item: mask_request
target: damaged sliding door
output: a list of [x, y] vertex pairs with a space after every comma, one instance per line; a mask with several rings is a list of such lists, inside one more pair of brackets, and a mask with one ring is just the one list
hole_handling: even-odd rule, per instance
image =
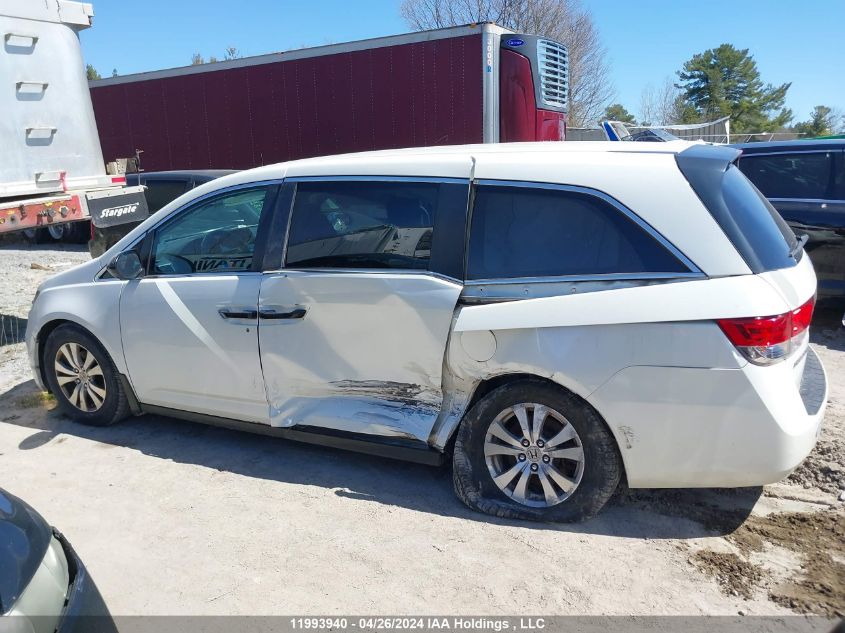
[[468, 181], [422, 179], [418, 181], [339, 179], [301, 179], [297, 180], [283, 269], [264, 273], [259, 300], [259, 347], [273, 426], [319, 428], [378, 436], [426, 441], [442, 404], [442, 366], [454, 310], [463, 286], [458, 280], [436, 272], [441, 259], [462, 260], [462, 253], [454, 253], [454, 235], [440, 240], [437, 230], [441, 218], [465, 218]]

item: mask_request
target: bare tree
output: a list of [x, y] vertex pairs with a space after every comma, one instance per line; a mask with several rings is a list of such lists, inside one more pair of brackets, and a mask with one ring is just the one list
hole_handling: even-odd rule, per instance
[[615, 94], [610, 80], [606, 54], [590, 12], [582, 6], [580, 0], [403, 0], [400, 10], [403, 17], [411, 27], [420, 30], [489, 21], [518, 32], [536, 34], [559, 41], [567, 46], [569, 54], [570, 95], [568, 116], [569, 124], [574, 127], [592, 126], [600, 117]]
[[191, 60], [191, 65], [200, 65], [205, 63], [204, 57], [199, 53], [197, 52], [192, 55]]
[[645, 126], [660, 125], [658, 118], [658, 109], [655, 91], [653, 84], [649, 83], [643, 87], [640, 98], [639, 113], [639, 119], [640, 125]]
[[832, 130], [834, 134], [845, 134], [845, 112], [840, 108], [834, 106], [831, 110], [831, 120]]
[[651, 82], [645, 86], [641, 94], [639, 113], [642, 124], [662, 126], [680, 122], [680, 115], [678, 111], [678, 99], [681, 91], [674, 85], [672, 78], [667, 76], [657, 88]]
[[241, 58], [242, 56], [238, 48], [230, 46], [225, 49], [224, 60], [231, 60]]

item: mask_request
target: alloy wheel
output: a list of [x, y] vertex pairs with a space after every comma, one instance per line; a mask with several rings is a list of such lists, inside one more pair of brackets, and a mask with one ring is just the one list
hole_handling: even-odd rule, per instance
[[538, 403], [521, 403], [507, 408], [496, 416], [488, 428], [484, 442], [484, 455], [489, 472], [494, 482], [501, 491], [516, 502], [532, 507], [551, 507], [564, 501], [574, 493], [583, 478], [585, 457], [582, 442], [576, 430], [562, 414], [555, 410]]
[[59, 346], [54, 363], [54, 370], [58, 384], [64, 395], [73, 406], [82, 411], [88, 413], [94, 412], [100, 409], [105, 401], [106, 395], [106, 385], [102, 367], [92, 352], [78, 343], [69, 342]]

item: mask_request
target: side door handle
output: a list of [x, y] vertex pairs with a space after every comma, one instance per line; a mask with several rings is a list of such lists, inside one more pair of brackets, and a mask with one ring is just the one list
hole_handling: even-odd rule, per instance
[[273, 309], [263, 309], [259, 310], [259, 317], [263, 320], [282, 320], [301, 319], [305, 317], [307, 310], [304, 308], [298, 307], [300, 308], [295, 308], [289, 311], [277, 311]]
[[258, 318], [258, 312], [256, 309], [248, 308], [221, 308], [217, 311], [221, 317], [225, 319], [246, 319], [253, 320]]

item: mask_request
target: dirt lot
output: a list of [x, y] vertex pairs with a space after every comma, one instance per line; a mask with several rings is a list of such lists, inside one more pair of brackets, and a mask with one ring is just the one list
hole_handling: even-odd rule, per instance
[[762, 489], [622, 492], [598, 518], [581, 525], [546, 526], [497, 520], [470, 512], [452, 495], [449, 471], [366, 457], [151, 416], [132, 419], [107, 429], [85, 428], [54, 413], [51, 399], [35, 391], [22, 342], [27, 311], [39, 281], [88, 257], [81, 248], [25, 249], [6, 245], [0, 255], [0, 485], [31, 503], [69, 538], [90, 569], [114, 614], [379, 614], [730, 614], [845, 613], [845, 503], [838, 500], [845, 485], [845, 335], [839, 311], [819, 310], [811, 338], [826, 367], [832, 387], [822, 441], [803, 467], [786, 481]]

